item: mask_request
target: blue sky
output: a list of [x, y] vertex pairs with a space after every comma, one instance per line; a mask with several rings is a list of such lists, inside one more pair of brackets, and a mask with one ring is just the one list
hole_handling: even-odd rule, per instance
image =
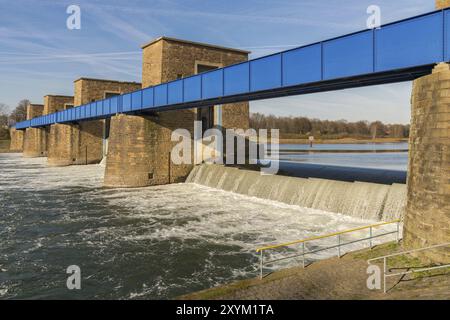
[[[382, 24], [434, 10], [434, 0], [350, 0], [346, 1], [318, 0], [170, 0], [153, 1], [129, 0], [125, 1], [21, 0], [0, 0], [0, 101], [14, 107], [20, 99], [27, 98], [36, 103], [42, 103], [44, 94], [73, 94], [73, 81], [81, 76], [131, 81], [141, 81], [141, 45], [162, 35], [244, 49], [252, 51], [251, 57], [257, 57], [366, 28], [367, 9], [372, 3], [381, 7]], [[251, 103], [251, 111], [284, 115], [301, 115], [323, 119], [374, 120], [404, 123], [409, 122], [411, 82], [261, 101]], [[81, 30], [67, 30], [66, 25], [66, 9], [71, 3], [81, 6]]]

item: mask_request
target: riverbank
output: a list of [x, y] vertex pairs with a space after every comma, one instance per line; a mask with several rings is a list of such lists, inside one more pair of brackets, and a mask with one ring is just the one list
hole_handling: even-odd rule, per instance
[[[395, 278], [388, 278], [387, 285], [388, 290], [386, 294], [379, 290], [369, 290], [366, 285], [367, 277], [367, 259], [401, 251], [401, 246], [394, 243], [376, 246], [373, 250], [367, 249], [347, 254], [341, 258], [331, 258], [313, 263], [306, 268], [296, 267], [277, 271], [261, 279], [257, 278], [234, 282], [226, 285], [193, 293], [179, 297], [179, 299], [188, 300], [208, 299], [215, 300], [242, 300], [247, 299], [252, 300], [277, 299], [281, 300], [288, 299], [356, 299], [367, 300], [390, 299], [448, 299], [450, 284], [450, 268]], [[399, 256], [389, 260], [388, 266], [390, 270], [397, 272], [426, 266], [420, 260], [406, 256]]]

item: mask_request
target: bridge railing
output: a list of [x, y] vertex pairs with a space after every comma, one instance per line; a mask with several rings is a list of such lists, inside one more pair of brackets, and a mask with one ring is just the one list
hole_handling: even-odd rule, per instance
[[[369, 247], [373, 248], [373, 239], [393, 234], [396, 234], [397, 243], [400, 239], [400, 224], [401, 220], [394, 220], [392, 221], [379, 223], [332, 233], [324, 235], [284, 243], [257, 248], [256, 252], [260, 254], [259, 268], [260, 270], [260, 279], [263, 279], [263, 270], [265, 265], [269, 265], [281, 261], [301, 257], [303, 268], [306, 268], [306, 256], [323, 251], [333, 249], [337, 249], [337, 256], [341, 258], [341, 248], [344, 246], [365, 241], [369, 241]], [[264, 260], [264, 253], [270, 250], [274, 250], [282, 248], [286, 248], [293, 245], [301, 245], [300, 251], [298, 253], [284, 257], [270, 260]], [[307, 250], [306, 243], [318, 240], [332, 237], [336, 237], [336, 245], [328, 246], [313, 250]], [[369, 232], [368, 236], [351, 241], [343, 242], [342, 235], [357, 232], [357, 231], [368, 230]], [[391, 225], [392, 224], [396, 224], [396, 230], [379, 234], [374, 234], [373, 232], [376, 228], [387, 225]]]
[[383, 262], [383, 290], [385, 294], [387, 292], [386, 283], [387, 278], [389, 277], [405, 275], [414, 273], [418, 273], [428, 271], [440, 269], [450, 268], [450, 263], [448, 264], [435, 265], [430, 267], [425, 267], [401, 272], [393, 273], [389, 273], [388, 266], [387, 268], [388, 259], [397, 256], [420, 252], [434, 249], [439, 248], [450, 246], [450, 241], [449, 243], [445, 243], [406, 251], [404, 251], [388, 255], [378, 257], [370, 259], [367, 261], [370, 266], [372, 262], [382, 260]]

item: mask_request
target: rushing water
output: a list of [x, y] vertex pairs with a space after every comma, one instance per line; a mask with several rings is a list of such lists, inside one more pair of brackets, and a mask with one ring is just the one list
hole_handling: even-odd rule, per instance
[[[283, 242], [368, 224], [372, 221], [245, 196], [193, 184], [180, 184], [134, 189], [105, 189], [101, 187], [104, 168], [98, 165], [74, 166], [59, 168], [46, 167], [46, 158], [24, 159], [18, 154], [0, 154], [0, 298], [114, 298], [131, 298], [164, 299], [238, 279], [252, 277], [257, 274], [257, 258], [255, 248], [263, 244]], [[81, 267], [82, 289], [70, 291], [66, 287], [66, 268], [70, 265], [77, 265]], [[334, 250], [312, 258], [322, 258], [334, 254]]]

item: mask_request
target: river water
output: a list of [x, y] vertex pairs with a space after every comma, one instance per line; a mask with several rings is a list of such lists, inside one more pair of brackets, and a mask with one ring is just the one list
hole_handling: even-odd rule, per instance
[[314, 144], [313, 147], [303, 144], [286, 144], [280, 145], [280, 160], [284, 161], [314, 164], [339, 166], [361, 168], [407, 171], [408, 157], [408, 143], [404, 143], [376, 143], [354, 144]]
[[[19, 154], [0, 154], [0, 299], [20, 298], [111, 299], [143, 298], [148, 299], [167, 299], [234, 280], [257, 276], [258, 257], [254, 249], [264, 244], [279, 243], [368, 224], [372, 221], [240, 195], [193, 184], [178, 184], [135, 189], [103, 189], [102, 184], [104, 167], [95, 165], [55, 168], [47, 167], [45, 158], [25, 159]], [[77, 264], [81, 269], [81, 290], [67, 290], [66, 285], [66, 267]], [[317, 259], [335, 254], [334, 250], [311, 257]], [[327, 245], [326, 241], [314, 245]], [[275, 269], [287, 265], [274, 265]]]

